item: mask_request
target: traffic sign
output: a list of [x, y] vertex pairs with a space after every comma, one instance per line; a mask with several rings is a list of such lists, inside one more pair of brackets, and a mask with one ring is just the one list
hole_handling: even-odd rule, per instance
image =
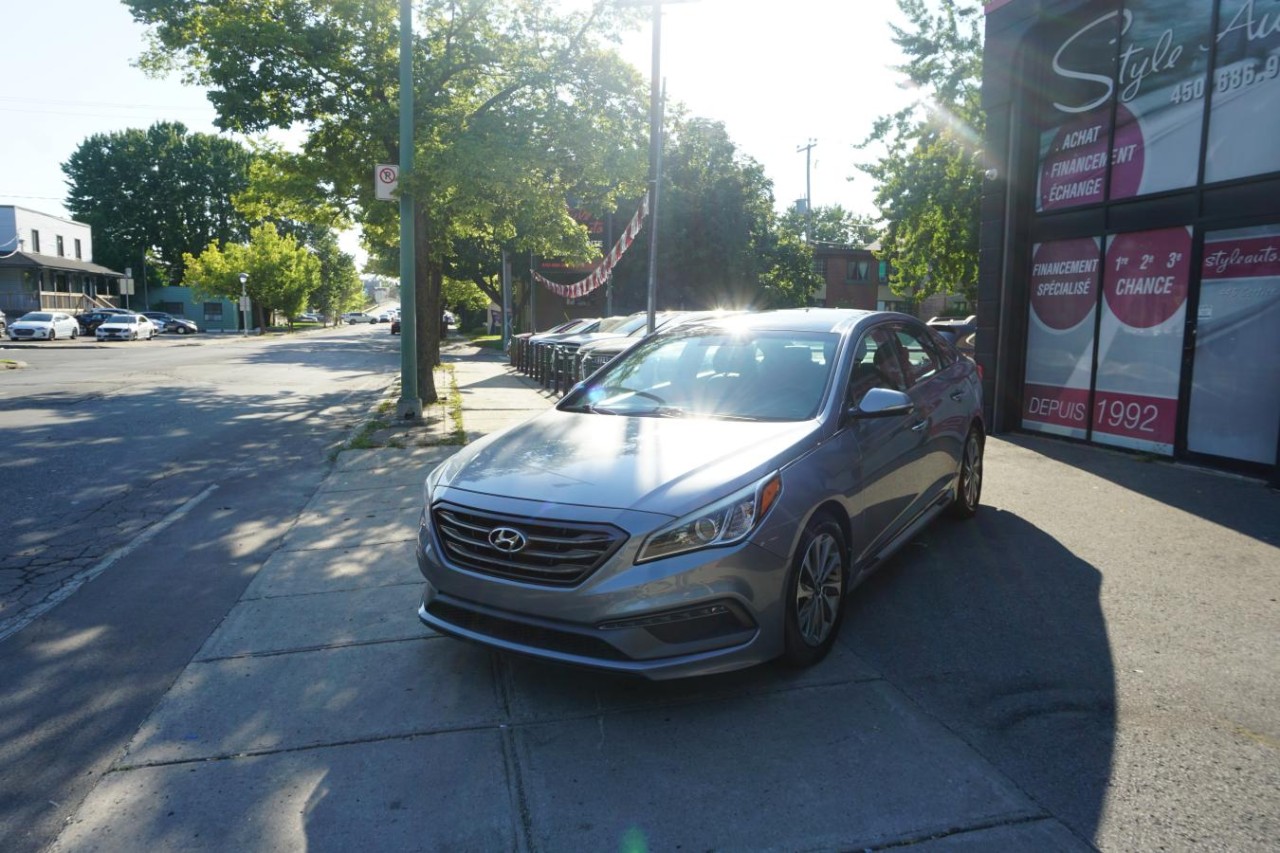
[[395, 200], [395, 193], [398, 187], [399, 166], [392, 164], [380, 164], [375, 167], [375, 195], [377, 200]]

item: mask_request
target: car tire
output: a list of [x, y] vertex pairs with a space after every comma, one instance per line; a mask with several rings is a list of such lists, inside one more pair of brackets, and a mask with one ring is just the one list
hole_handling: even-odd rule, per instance
[[71, 332], [70, 338], [73, 340], [77, 339], [78, 335], [78, 329], [73, 329]]
[[57, 337], [56, 329], [51, 328], [48, 335], [47, 340], [50, 341], [55, 341]]
[[848, 552], [841, 527], [829, 517], [818, 516], [806, 525], [794, 555], [785, 590], [784, 647], [782, 659], [785, 664], [798, 668], [812, 666], [827, 656], [833, 646], [843, 619], [846, 595], [849, 581]]
[[963, 519], [972, 518], [976, 513], [980, 502], [982, 482], [982, 464], [984, 443], [981, 431], [975, 426], [970, 429], [964, 444], [956, 481], [955, 495], [948, 509], [953, 517]]
[[183, 335], [188, 334], [189, 330], [183, 326], [178, 326], [175, 330], [176, 334]]

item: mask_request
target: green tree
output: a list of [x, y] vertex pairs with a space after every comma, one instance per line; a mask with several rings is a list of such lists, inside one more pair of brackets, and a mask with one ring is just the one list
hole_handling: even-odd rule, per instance
[[887, 152], [874, 163], [859, 167], [877, 181], [876, 202], [887, 225], [879, 256], [890, 263], [890, 285], [894, 292], [917, 300], [935, 293], [961, 293], [971, 300], [976, 297], [979, 217], [984, 167], [978, 145], [984, 130], [984, 117], [979, 99], [982, 70], [981, 11], [975, 4], [961, 0], [897, 0], [910, 24], [908, 28], [893, 27], [894, 41], [903, 51], [907, 61], [898, 67], [922, 95], [918, 103], [877, 121], [866, 144], [882, 142]]
[[243, 239], [247, 231], [246, 219], [233, 208], [232, 196], [246, 188], [252, 154], [239, 143], [208, 134], [190, 133], [181, 123], [159, 122], [144, 131], [137, 129], [94, 135], [82, 142], [62, 166], [69, 184], [66, 206], [74, 217], [93, 226], [95, 261], [116, 270], [134, 266], [140, 279], [144, 254], [153, 273], [166, 283], [182, 284], [184, 254], [198, 252], [209, 243]]
[[[417, 3], [415, 50], [416, 153], [414, 174], [401, 176], [401, 188], [413, 198], [417, 219], [414, 250], [417, 261], [419, 396], [425, 403], [436, 400], [432, 367], [437, 360], [441, 287], [455, 240], [478, 237], [515, 251], [585, 258], [591, 253], [585, 232], [564, 212], [564, 200], [572, 195], [604, 210], [619, 197], [636, 195], [644, 174], [645, 93], [638, 74], [602, 44], [618, 30], [618, 13], [597, 5], [590, 13], [562, 14], [551, 0], [425, 0]], [[137, 20], [151, 27], [152, 45], [143, 65], [158, 73], [180, 65], [191, 79], [207, 86], [222, 126], [246, 132], [289, 126], [308, 131], [295, 166], [297, 173], [360, 223], [372, 254], [392, 258], [398, 241], [396, 206], [373, 200], [372, 164], [398, 161], [398, 4], [393, 0], [273, 0], [269, 4], [209, 3], [198, 0], [124, 0]]]
[[248, 273], [246, 291], [253, 305], [258, 326], [265, 328], [277, 312], [292, 317], [304, 309], [310, 296], [320, 286], [322, 262], [291, 236], [280, 234], [274, 225], [268, 223], [252, 228], [248, 244], [230, 243], [222, 247], [212, 242], [199, 257], [188, 254], [184, 259], [187, 270], [187, 282], [201, 293], [236, 299], [241, 294], [240, 273]]
[[323, 231], [313, 244], [314, 254], [319, 263], [317, 288], [309, 295], [310, 306], [315, 308], [327, 318], [336, 318], [345, 311], [358, 307], [363, 298], [362, 285], [352, 256], [341, 251], [331, 231]]
[[792, 233], [804, 235], [808, 231], [809, 242], [848, 245], [866, 249], [882, 237], [882, 231], [873, 217], [848, 211], [840, 205], [813, 207], [811, 217], [791, 207], [781, 217], [783, 227]]
[[[659, 280], [659, 308], [765, 307], [804, 304], [821, 279], [813, 272], [811, 250], [783, 227], [774, 209], [772, 186], [759, 163], [739, 152], [722, 123], [703, 118], [676, 117], [663, 149], [663, 175], [658, 218]], [[618, 266], [615, 281], [615, 303], [627, 309], [642, 309], [647, 303], [647, 237], [642, 237]]]

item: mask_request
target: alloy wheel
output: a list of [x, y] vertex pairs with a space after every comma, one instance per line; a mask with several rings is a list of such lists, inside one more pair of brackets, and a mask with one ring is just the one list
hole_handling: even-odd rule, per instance
[[843, 573], [839, 542], [827, 532], [821, 532], [811, 541], [799, 567], [795, 599], [797, 626], [805, 643], [811, 646], [819, 646], [826, 640], [837, 620], [843, 592]]

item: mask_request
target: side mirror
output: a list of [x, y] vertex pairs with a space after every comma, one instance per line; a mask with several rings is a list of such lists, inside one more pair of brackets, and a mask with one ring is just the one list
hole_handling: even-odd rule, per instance
[[859, 404], [847, 410], [851, 419], [888, 417], [905, 415], [913, 412], [914, 404], [906, 393], [896, 390], [881, 388], [872, 388], [866, 392]]

